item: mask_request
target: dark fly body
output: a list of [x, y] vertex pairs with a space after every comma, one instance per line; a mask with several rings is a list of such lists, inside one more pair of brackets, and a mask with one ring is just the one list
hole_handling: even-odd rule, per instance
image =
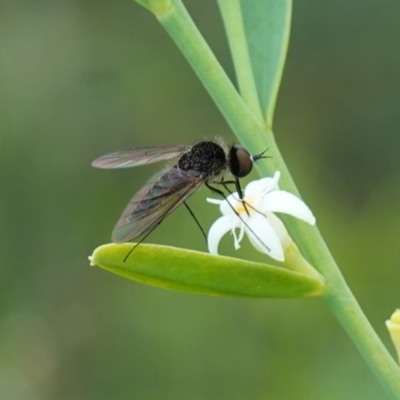
[[[178, 157], [177, 165], [162, 170], [153, 176], [147, 184], [135, 194], [123, 212], [112, 233], [112, 241], [119, 243], [132, 240], [141, 235], [150, 232], [204, 183], [208, 187], [215, 192], [225, 197], [223, 192], [210, 184], [222, 184], [225, 188], [227, 184], [234, 184], [239, 196], [243, 198], [239, 178], [245, 177], [251, 172], [254, 161], [264, 157], [262, 153], [258, 155], [252, 156], [242, 146], [234, 145], [227, 149], [215, 141], [203, 141], [191, 146], [174, 146], [135, 148], [119, 151], [102, 156], [93, 161], [92, 166], [105, 169], [126, 168], [149, 164]], [[224, 173], [230, 173], [234, 178], [224, 182]]]

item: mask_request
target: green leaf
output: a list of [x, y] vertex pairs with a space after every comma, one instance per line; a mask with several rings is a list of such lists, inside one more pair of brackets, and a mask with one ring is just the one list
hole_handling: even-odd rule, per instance
[[108, 244], [98, 247], [90, 258], [91, 263], [116, 274], [136, 281], [159, 287], [186, 292], [216, 295], [275, 298], [288, 298], [321, 295], [324, 290], [324, 282], [281, 268], [234, 258], [215, 256], [209, 254], [184, 249], [148, 244], [139, 244], [124, 263], [124, 259], [135, 244], [129, 243], [123, 244]]
[[262, 110], [265, 114], [265, 119], [268, 126], [272, 127], [274, 110], [287, 52], [290, 31], [292, 4], [292, 0], [241, 0], [242, 14], [248, 45], [248, 49], [252, 65], [253, 73]]

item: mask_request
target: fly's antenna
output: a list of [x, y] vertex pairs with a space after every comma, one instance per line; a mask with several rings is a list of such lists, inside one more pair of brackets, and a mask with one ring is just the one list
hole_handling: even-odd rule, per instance
[[251, 156], [250, 155], [250, 160], [251, 158], [252, 162], [254, 162], [260, 159], [273, 158], [269, 156], [265, 156], [264, 154], [270, 149], [268, 148], [265, 150], [261, 153], [257, 155]]

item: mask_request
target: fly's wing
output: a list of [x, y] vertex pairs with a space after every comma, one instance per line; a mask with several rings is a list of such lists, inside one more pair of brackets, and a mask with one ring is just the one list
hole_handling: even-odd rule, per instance
[[196, 190], [203, 183], [204, 179], [197, 171], [185, 171], [175, 167], [169, 169], [165, 169], [154, 176], [132, 199], [127, 206], [115, 227], [112, 234], [112, 241], [118, 243], [131, 240], [155, 227], [170, 213], [176, 208]]
[[110, 169], [136, 167], [142, 165], [149, 164], [177, 157], [189, 150], [192, 146], [184, 145], [178, 145], [176, 146], [164, 146], [156, 147], [134, 148], [118, 151], [104, 155], [94, 160], [91, 165], [97, 168]]

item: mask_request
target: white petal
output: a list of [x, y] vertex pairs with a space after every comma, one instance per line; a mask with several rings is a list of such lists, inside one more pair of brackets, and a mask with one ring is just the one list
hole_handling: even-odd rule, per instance
[[259, 211], [263, 213], [272, 212], [276, 212], [285, 213], [295, 217], [304, 221], [314, 226], [316, 220], [310, 209], [308, 207], [303, 201], [294, 195], [288, 192], [279, 190], [268, 193], [263, 199]]
[[263, 253], [267, 254], [271, 257], [279, 261], [284, 261], [284, 254], [282, 246], [279, 238], [277, 234], [266, 217], [259, 214], [255, 214], [247, 219], [245, 229], [250, 241], [257, 250]]
[[220, 199], [206, 198], [206, 201], [210, 203], [219, 205], [225, 200]]
[[237, 216], [237, 213], [233, 210], [236, 210], [240, 202], [239, 197], [237, 193], [232, 193], [234, 194], [229, 195], [226, 200], [223, 201], [220, 205], [220, 210], [223, 215], [228, 215], [233, 216], [233, 215]]
[[284, 247], [292, 242], [292, 240], [285, 226], [281, 220], [275, 215], [272, 213], [268, 213], [267, 216], [268, 220], [272, 226], [274, 230], [278, 236], [283, 247]]
[[239, 218], [232, 216], [222, 216], [214, 222], [209, 231], [207, 239], [209, 252], [214, 255], [218, 255], [218, 246], [220, 241], [224, 234], [236, 227], [239, 227], [242, 222]]
[[257, 198], [261, 197], [274, 190], [278, 190], [278, 182], [280, 178], [280, 172], [276, 170], [274, 177], [268, 177], [253, 181], [248, 184], [245, 189], [245, 197]]
[[273, 190], [279, 190], [279, 182], [281, 174], [280, 171], [276, 171], [273, 178], [274, 184], [273, 182], [274, 187]]

